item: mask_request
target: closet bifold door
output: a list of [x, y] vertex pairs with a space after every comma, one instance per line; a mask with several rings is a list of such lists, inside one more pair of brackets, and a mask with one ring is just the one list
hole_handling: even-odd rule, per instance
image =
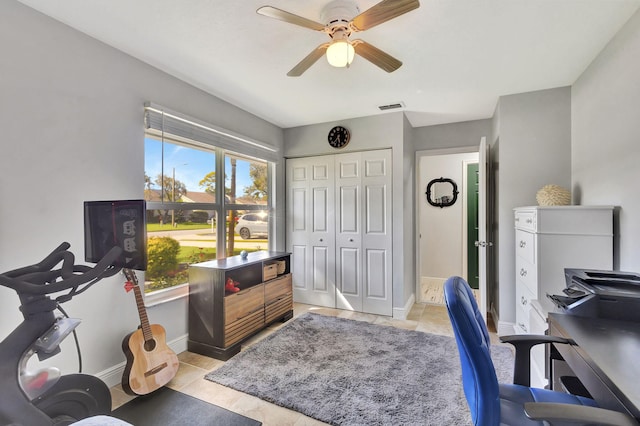
[[362, 163], [363, 167], [362, 180], [363, 229], [362, 234], [363, 258], [363, 312], [391, 316], [393, 312], [392, 287], [392, 182], [392, 150], [386, 150], [362, 152]]
[[336, 155], [336, 266], [337, 308], [390, 316], [392, 315], [392, 264], [391, 249], [392, 245], [391, 222], [391, 149]]
[[286, 163], [287, 201], [287, 249], [291, 254], [291, 269], [293, 280], [293, 296], [295, 302], [330, 307], [336, 307], [335, 266], [335, 185], [334, 155], [293, 159], [288, 159]]
[[363, 312], [363, 287], [362, 266], [363, 261], [362, 244], [362, 224], [364, 218], [362, 212], [362, 172], [361, 153], [353, 153], [336, 155], [336, 272], [337, 308]]
[[392, 182], [391, 165], [392, 151], [387, 149], [287, 160], [287, 251], [292, 253], [292, 266], [294, 301], [298, 302], [382, 315], [392, 316], [392, 279], [391, 186]]

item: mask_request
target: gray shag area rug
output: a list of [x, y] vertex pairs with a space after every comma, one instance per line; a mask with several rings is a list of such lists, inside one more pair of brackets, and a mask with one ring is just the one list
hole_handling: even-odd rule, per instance
[[[306, 313], [291, 321], [279, 330], [234, 357], [218, 369], [207, 374], [204, 378], [334, 425], [471, 425], [469, 412], [462, 388], [460, 363], [455, 338], [310, 313]], [[508, 347], [491, 347], [499, 382], [512, 382], [513, 354]]]

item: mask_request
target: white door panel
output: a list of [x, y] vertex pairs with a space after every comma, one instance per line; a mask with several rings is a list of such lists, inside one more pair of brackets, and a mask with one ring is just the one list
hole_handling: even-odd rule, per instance
[[339, 226], [339, 233], [359, 233], [358, 202], [359, 197], [358, 194], [358, 186], [349, 186], [347, 187], [341, 187], [340, 191]]
[[331, 231], [328, 228], [328, 223], [329, 217], [327, 216], [328, 212], [328, 188], [313, 188], [313, 204], [312, 209], [313, 213], [312, 220], [313, 226], [312, 228], [314, 233], [327, 233]]
[[[329, 279], [329, 264], [328, 251], [327, 247], [321, 246], [313, 247], [313, 278], [312, 283], [314, 292], [321, 293], [326, 296], [331, 291]], [[332, 298], [330, 294], [328, 298]]]
[[366, 251], [366, 264], [365, 262], [368, 277], [366, 291], [366, 298], [374, 298], [378, 300], [384, 300], [388, 297], [387, 280], [385, 279], [386, 275], [387, 256], [388, 252], [386, 250], [368, 249]]
[[292, 254], [291, 259], [291, 270], [296, 272], [292, 274], [292, 284], [295, 292], [303, 292], [307, 290], [306, 284], [308, 281], [307, 258], [307, 245], [294, 245], [289, 249]]
[[290, 223], [294, 232], [302, 232], [306, 230], [307, 207], [307, 200], [306, 202], [307, 190], [304, 188], [293, 188], [291, 192], [291, 196], [289, 200], [292, 210], [297, 213], [291, 216]]
[[365, 188], [365, 194], [366, 206], [365, 211], [369, 213], [366, 216], [366, 234], [373, 234], [386, 235], [387, 231], [386, 211], [387, 201], [386, 192], [387, 188], [386, 186], [370, 185]]
[[340, 264], [345, 265], [352, 265], [355, 267], [349, 268], [340, 268], [340, 282], [342, 283], [341, 292], [344, 294], [351, 296], [360, 296], [360, 290], [357, 284], [359, 281], [359, 270], [358, 266], [360, 262], [360, 253], [358, 248], [343, 247], [340, 251]]

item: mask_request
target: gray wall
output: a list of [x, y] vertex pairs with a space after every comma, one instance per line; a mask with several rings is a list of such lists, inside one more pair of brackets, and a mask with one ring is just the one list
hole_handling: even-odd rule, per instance
[[[143, 130], [143, 103], [149, 101], [264, 142], [281, 150], [283, 137], [281, 129], [38, 13], [12, 0], [0, 1], [0, 71], [0, 127], [2, 131], [2, 144], [0, 188], [0, 272], [38, 261], [62, 241], [70, 242], [78, 260], [83, 264], [83, 201], [88, 200], [131, 199], [143, 197], [144, 175]], [[133, 294], [124, 293], [121, 275], [103, 281], [65, 305], [70, 315], [84, 319], [78, 331], [82, 347], [86, 373], [97, 373], [125, 361], [120, 347], [123, 336], [136, 329], [139, 321]], [[183, 298], [148, 310], [150, 321], [161, 323], [167, 330], [167, 341], [183, 338], [187, 331], [187, 299]], [[21, 321], [16, 294], [2, 286], [0, 290], [0, 337], [7, 334]], [[61, 355], [56, 358], [56, 364], [66, 372], [78, 371], [72, 339], [67, 339]]]
[[572, 88], [572, 181], [574, 202], [579, 204], [610, 205], [618, 207], [615, 219], [614, 268], [627, 271], [640, 272], [640, 199], [637, 187], [640, 176], [640, 10], [630, 20], [575, 83]]
[[473, 146], [478, 148], [481, 137], [487, 137], [488, 142], [491, 129], [492, 120], [486, 119], [455, 123], [421, 127], [413, 129], [414, 146], [416, 151], [438, 149], [465, 147]]
[[497, 124], [493, 136], [494, 141], [499, 137], [499, 151], [494, 153], [494, 166], [497, 171], [497, 191], [499, 198], [495, 206], [498, 224], [496, 252], [498, 261], [496, 281], [497, 280], [499, 304], [497, 314], [499, 321], [499, 333], [502, 325], [515, 322], [515, 284], [514, 215], [513, 211], [514, 207], [537, 205], [536, 192], [546, 184], [555, 184], [569, 189], [571, 184], [571, 89], [567, 87], [500, 97], [495, 119]]
[[[311, 156], [397, 147], [401, 147], [403, 138], [403, 115], [400, 111], [368, 117], [349, 119], [333, 122], [322, 123], [285, 129], [284, 134], [284, 157], [289, 158]], [[340, 149], [335, 149], [328, 144], [327, 136], [331, 128], [337, 125], [346, 126], [350, 131], [351, 137], [349, 144]]]

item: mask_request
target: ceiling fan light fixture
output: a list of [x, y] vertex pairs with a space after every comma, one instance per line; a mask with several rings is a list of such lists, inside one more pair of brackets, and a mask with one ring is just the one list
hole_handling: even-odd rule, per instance
[[353, 46], [349, 41], [344, 39], [340, 39], [332, 42], [329, 46], [326, 51], [326, 57], [329, 64], [335, 67], [346, 67], [350, 65], [353, 61], [355, 53], [355, 50]]
[[353, 60], [356, 52], [360, 56], [374, 65], [389, 73], [393, 72], [402, 66], [402, 62], [370, 44], [360, 39], [349, 41], [351, 34], [367, 30], [400, 16], [419, 7], [419, 0], [381, 0], [365, 11], [361, 13], [355, 0], [333, 0], [322, 9], [321, 18], [323, 23], [317, 22], [272, 6], [263, 6], [256, 10], [258, 14], [316, 31], [322, 32], [329, 36], [332, 41], [320, 44], [286, 74], [290, 77], [299, 77], [325, 54], [329, 64], [335, 67], [349, 67]]

